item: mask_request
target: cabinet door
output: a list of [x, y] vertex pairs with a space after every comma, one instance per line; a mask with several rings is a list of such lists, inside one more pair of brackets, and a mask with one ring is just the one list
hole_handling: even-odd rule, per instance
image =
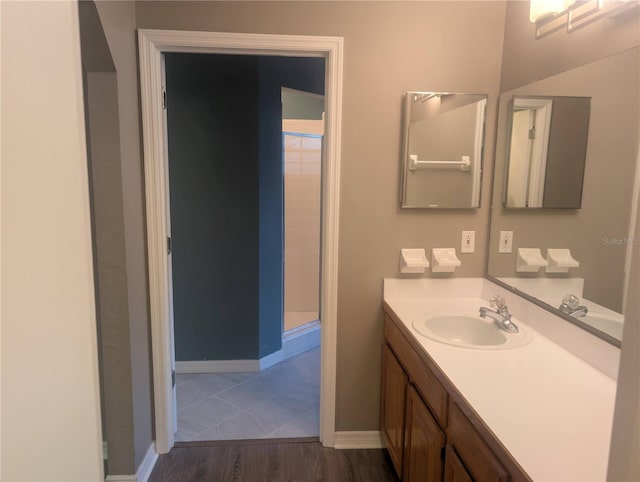
[[402, 474], [405, 411], [406, 390], [408, 379], [403, 369], [392, 352], [387, 345], [383, 345], [381, 416], [381, 428], [385, 436], [387, 447], [398, 476]]
[[444, 467], [444, 482], [473, 482], [472, 478], [460, 460], [456, 453], [454, 448], [450, 445], [446, 445], [446, 449]]
[[407, 404], [405, 434], [405, 446], [404, 475], [403, 480], [407, 482], [442, 482], [443, 471], [442, 450], [445, 443], [445, 435], [412, 385], [408, 386], [407, 393]]

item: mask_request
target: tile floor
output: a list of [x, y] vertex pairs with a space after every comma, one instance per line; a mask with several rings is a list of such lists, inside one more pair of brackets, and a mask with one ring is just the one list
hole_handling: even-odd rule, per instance
[[205, 374], [176, 374], [178, 431], [176, 435], [176, 441], [236, 440], [245, 439], [319, 436], [320, 352], [319, 347], [290, 358], [261, 372]]

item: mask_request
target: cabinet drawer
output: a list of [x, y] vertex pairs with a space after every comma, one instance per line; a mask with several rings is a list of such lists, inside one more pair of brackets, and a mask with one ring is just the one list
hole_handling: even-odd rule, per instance
[[485, 482], [506, 482], [510, 480], [510, 476], [498, 459], [489, 448], [475, 428], [455, 403], [451, 402], [449, 409], [449, 423], [447, 429], [448, 440], [451, 440], [456, 452], [458, 453], [465, 467], [467, 468], [474, 480]]
[[418, 392], [427, 404], [432, 413], [441, 426], [445, 427], [447, 423], [448, 393], [433, 373], [412, 347], [392, 321], [385, 315], [384, 331], [384, 335], [387, 342], [393, 350], [416, 388]]

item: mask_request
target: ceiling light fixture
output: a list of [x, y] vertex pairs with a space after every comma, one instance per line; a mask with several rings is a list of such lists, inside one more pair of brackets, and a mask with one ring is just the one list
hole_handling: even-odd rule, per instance
[[618, 15], [640, 5], [640, 1], [635, 0], [530, 0], [530, 21], [536, 24], [536, 39], [540, 39], [557, 31], [563, 29], [570, 33], [603, 18]]

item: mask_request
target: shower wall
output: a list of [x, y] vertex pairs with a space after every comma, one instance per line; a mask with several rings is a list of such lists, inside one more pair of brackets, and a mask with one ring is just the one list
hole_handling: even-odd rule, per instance
[[322, 136], [286, 133], [284, 137], [284, 161], [285, 193], [284, 197], [285, 239], [284, 262], [285, 267], [284, 322], [284, 332], [319, 318], [319, 293], [320, 223], [321, 161]]

